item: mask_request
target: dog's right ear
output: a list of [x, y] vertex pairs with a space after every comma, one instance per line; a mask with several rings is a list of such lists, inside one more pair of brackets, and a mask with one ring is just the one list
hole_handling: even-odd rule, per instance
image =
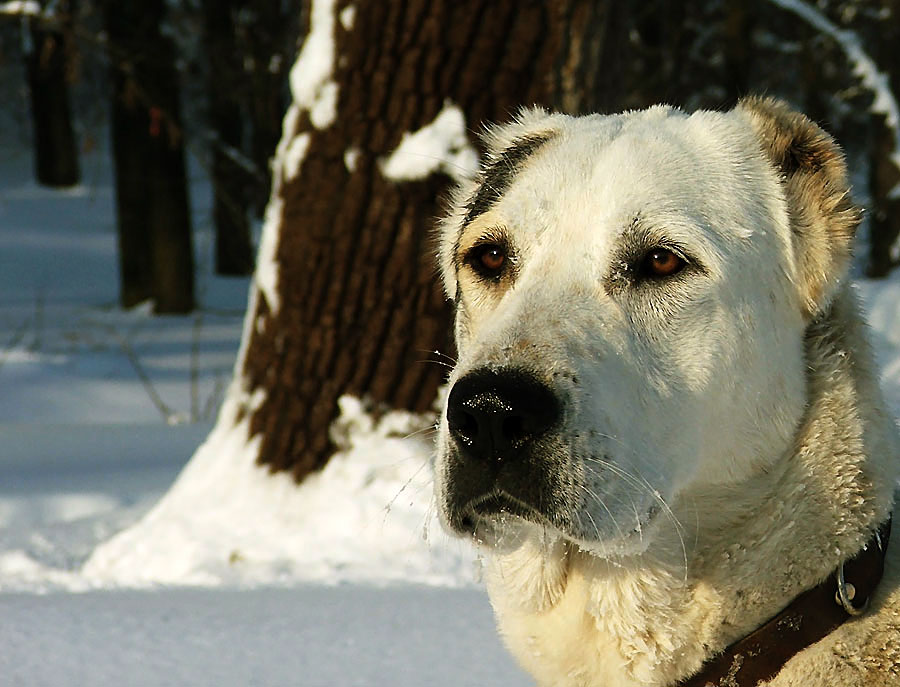
[[827, 308], [849, 266], [853, 239], [861, 217], [860, 210], [851, 202], [844, 156], [833, 138], [808, 118], [780, 101], [772, 98], [749, 97], [741, 100], [736, 108], [747, 115], [764, 154], [780, 175], [786, 198], [804, 308], [808, 318], [812, 319]]

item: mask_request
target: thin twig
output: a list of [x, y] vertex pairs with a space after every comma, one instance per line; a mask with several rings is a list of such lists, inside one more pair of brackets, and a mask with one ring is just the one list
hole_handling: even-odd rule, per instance
[[213, 388], [206, 400], [201, 418], [204, 421], [212, 420], [214, 414], [218, 409], [221, 404], [223, 394], [227, 381], [225, 376], [220, 373], [216, 377]]
[[151, 380], [142, 366], [136, 353], [128, 340], [121, 336], [114, 329], [110, 327], [110, 331], [117, 340], [121, 349], [131, 364], [148, 395], [167, 423], [172, 423], [177, 417], [176, 412], [164, 402], [156, 390]]

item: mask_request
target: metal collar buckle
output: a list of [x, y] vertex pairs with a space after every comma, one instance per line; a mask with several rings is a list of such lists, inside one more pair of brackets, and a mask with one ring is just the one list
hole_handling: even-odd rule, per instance
[[[861, 606], [855, 606], [852, 602], [855, 596], [856, 591], [853, 584], [846, 582], [844, 574], [844, 564], [842, 563], [838, 568], [836, 572], [837, 589], [835, 595], [835, 602], [839, 605], [851, 616], [858, 616], [863, 614], [868, 609], [870, 598], [866, 597]], [[880, 551], [885, 551], [880, 532], [876, 530], [875, 535], [875, 541]]]

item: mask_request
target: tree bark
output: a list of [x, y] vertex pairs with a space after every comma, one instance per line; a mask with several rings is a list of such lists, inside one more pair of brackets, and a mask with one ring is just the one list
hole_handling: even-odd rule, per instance
[[26, 68], [30, 94], [34, 132], [35, 173], [38, 183], [53, 187], [66, 187], [76, 185], [80, 180], [80, 173], [77, 146], [72, 121], [69, 94], [69, 81], [71, 77], [70, 56], [74, 48], [71, 33], [73, 3], [64, 0], [58, 4], [52, 23], [44, 18], [31, 19], [31, 52], [26, 55]]
[[614, 67], [619, 64], [627, 40], [628, 10], [627, 2], [563, 2], [555, 5], [556, 18], [553, 24], [559, 34], [554, 39], [558, 46], [556, 50], [557, 57], [550, 80], [554, 85], [554, 92], [548, 101], [557, 109], [572, 115], [618, 111], [622, 98], [622, 70]]
[[250, 198], [248, 187], [254, 179], [234, 158], [234, 153], [243, 155], [244, 121], [241, 105], [242, 91], [242, 65], [235, 34], [236, 16], [241, 8], [242, 0], [204, 0], [203, 5], [206, 53], [210, 67], [207, 76], [208, 112], [209, 122], [215, 136], [212, 149], [213, 221], [215, 229], [215, 269], [218, 274], [235, 276], [251, 274], [253, 267], [253, 251], [248, 214]]
[[165, 9], [163, 0], [154, 0], [139, 4], [107, 0], [103, 8], [112, 58], [112, 139], [115, 164], [122, 306], [129, 307], [152, 297], [156, 313], [186, 313], [194, 308], [192, 239], [184, 153], [184, 133], [181, 121], [179, 92], [173, 42], [161, 32], [161, 24]]
[[[416, 0], [405, 3], [356, 3], [352, 22], [335, 21], [334, 79], [339, 90], [336, 120], [319, 130], [306, 112], [300, 115], [281, 146], [309, 137], [299, 175], [281, 179], [278, 186], [279, 232], [273, 259], [278, 268], [277, 308], [259, 291], [241, 370], [247, 391], [265, 390], [249, 412], [251, 434], [261, 436], [258, 460], [274, 470], [290, 470], [297, 480], [324, 465], [334, 450], [328, 431], [342, 393], [366, 398], [373, 406], [425, 411], [431, 407], [446, 370], [441, 365], [424, 362], [435, 351], [449, 349], [449, 311], [437, 282], [430, 232], [449, 178], [442, 174], [400, 184], [383, 176], [379, 162], [398, 148], [402, 135], [432, 122], [448, 100], [464, 110], [468, 131], [478, 131], [485, 123], [509, 119], [522, 104], [542, 103], [551, 107], [567, 97], [583, 103], [593, 84], [560, 75], [557, 65], [565, 64], [571, 76], [587, 69], [598, 73], [596, 47], [584, 33], [596, 20], [580, 26], [571, 18], [596, 12], [591, 2], [514, 1], [457, 3], [450, 0]], [[351, 3], [337, 2], [333, 12], [340, 14]]]
[[742, 97], [750, 93], [749, 77], [753, 54], [752, 32], [757, 18], [749, 0], [726, 0], [723, 10], [725, 14], [722, 30], [724, 41], [724, 86], [729, 96], [729, 105], [735, 103]]

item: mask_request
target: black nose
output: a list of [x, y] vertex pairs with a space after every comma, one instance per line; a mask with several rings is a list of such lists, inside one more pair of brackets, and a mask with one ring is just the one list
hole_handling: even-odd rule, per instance
[[501, 461], [515, 457], [531, 442], [543, 435], [557, 423], [560, 417], [560, 406], [555, 394], [530, 373], [513, 368], [495, 370], [481, 369], [468, 374], [455, 383], [449, 395], [447, 414], [450, 433], [464, 454], [475, 459], [489, 461]]

